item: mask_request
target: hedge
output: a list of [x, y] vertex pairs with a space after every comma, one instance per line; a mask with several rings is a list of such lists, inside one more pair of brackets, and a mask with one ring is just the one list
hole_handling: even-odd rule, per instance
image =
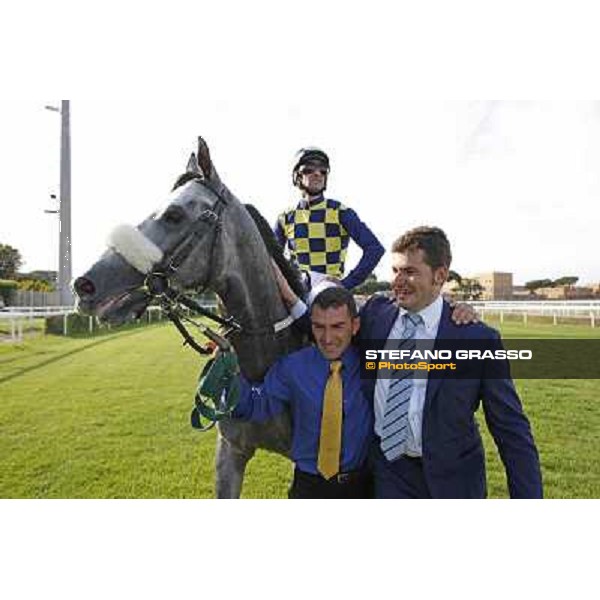
[[[68, 335], [75, 335], [85, 333], [89, 333], [89, 318], [90, 317], [75, 313], [67, 315], [67, 327]], [[49, 334], [63, 335], [64, 329], [64, 315], [56, 315], [52, 316], [46, 317], [46, 333]], [[97, 325], [94, 321], [94, 330], [97, 330]]]
[[3, 301], [6, 306], [12, 304], [14, 293], [18, 287], [18, 282], [13, 280], [6, 280], [0, 279], [0, 297]]

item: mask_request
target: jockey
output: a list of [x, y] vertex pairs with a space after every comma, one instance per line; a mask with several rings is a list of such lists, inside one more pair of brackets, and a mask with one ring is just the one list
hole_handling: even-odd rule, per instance
[[[288, 247], [292, 259], [302, 271], [308, 275], [312, 286], [327, 277], [337, 277], [345, 288], [351, 289], [361, 284], [376, 267], [384, 253], [384, 248], [372, 232], [359, 218], [356, 212], [336, 200], [325, 198], [324, 193], [330, 168], [329, 156], [322, 150], [315, 147], [303, 148], [295, 155], [292, 172], [294, 186], [300, 189], [302, 197], [299, 203], [280, 214], [274, 228], [274, 232], [280, 244]], [[357, 266], [344, 277], [346, 255], [350, 239], [361, 247], [363, 254]]]

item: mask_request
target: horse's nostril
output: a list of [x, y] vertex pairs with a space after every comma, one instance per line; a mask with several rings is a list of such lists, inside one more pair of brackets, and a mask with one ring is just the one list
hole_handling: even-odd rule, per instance
[[81, 296], [90, 296], [94, 295], [95, 291], [95, 287], [92, 281], [88, 279], [84, 278], [79, 278], [75, 281], [74, 285], [76, 292]]

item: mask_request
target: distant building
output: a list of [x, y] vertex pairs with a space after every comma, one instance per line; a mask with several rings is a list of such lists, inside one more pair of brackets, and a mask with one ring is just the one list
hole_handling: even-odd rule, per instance
[[57, 278], [57, 271], [45, 271], [39, 270], [26, 273], [19, 273], [17, 279], [25, 279], [40, 280], [45, 281], [51, 284], [56, 284]]
[[473, 279], [477, 280], [484, 289], [481, 298], [483, 300], [513, 300], [513, 274], [502, 272], [491, 272], [474, 275]]
[[[512, 286], [513, 274], [504, 272], [492, 272], [474, 275], [462, 280], [470, 279], [477, 281], [484, 288], [480, 298], [485, 301], [492, 300], [581, 300], [600, 298], [600, 282], [586, 286], [563, 285], [551, 287], [537, 288], [533, 293], [524, 286]], [[459, 289], [459, 284], [455, 281], [445, 282], [442, 291], [443, 296], [449, 300], [460, 300], [464, 297]]]
[[592, 287], [573, 286], [567, 285], [560, 285], [562, 286], [539, 288], [535, 291], [538, 298], [544, 298], [550, 300], [563, 300], [586, 299], [590, 299], [594, 298], [594, 291]]
[[535, 300], [536, 296], [530, 290], [524, 286], [513, 286], [512, 297], [513, 300]]
[[571, 299], [593, 299], [595, 296], [594, 291], [592, 287], [582, 286], [572, 286], [570, 291], [570, 295]]

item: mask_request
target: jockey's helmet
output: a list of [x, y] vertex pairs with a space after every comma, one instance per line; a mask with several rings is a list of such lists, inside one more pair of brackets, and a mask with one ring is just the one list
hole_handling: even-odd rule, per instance
[[329, 173], [330, 167], [330, 163], [328, 155], [322, 150], [316, 147], [306, 147], [299, 150], [294, 156], [293, 171], [293, 181], [294, 185], [298, 185], [299, 179], [299, 170], [303, 165], [312, 164], [324, 166]]

